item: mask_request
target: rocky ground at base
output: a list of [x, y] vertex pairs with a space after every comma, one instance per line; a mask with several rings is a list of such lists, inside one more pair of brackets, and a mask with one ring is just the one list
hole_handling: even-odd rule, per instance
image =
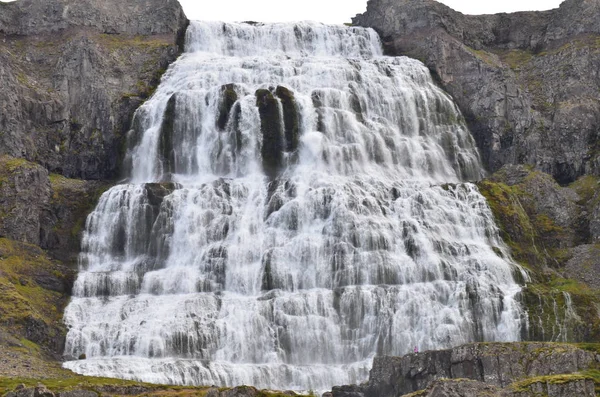
[[0, 378], [0, 396], [7, 397], [118, 397], [127, 396], [162, 397], [166, 396], [181, 397], [286, 397], [292, 396], [303, 397], [311, 397], [291, 391], [260, 390], [251, 386], [241, 386], [229, 388], [205, 387], [194, 387], [159, 385], [104, 378], [83, 377], [73, 374], [69, 377], [43, 380], [22, 378]]
[[523, 343], [483, 343], [469, 344], [451, 349], [410, 354], [400, 357], [381, 356], [375, 358], [368, 382], [361, 385], [354, 385], [334, 387], [330, 397], [395, 397], [399, 396], [460, 397], [486, 396], [491, 397], [532, 397], [537, 396], [556, 397], [579, 396], [595, 396], [596, 388], [600, 388], [600, 344], [572, 344], [525, 342]]

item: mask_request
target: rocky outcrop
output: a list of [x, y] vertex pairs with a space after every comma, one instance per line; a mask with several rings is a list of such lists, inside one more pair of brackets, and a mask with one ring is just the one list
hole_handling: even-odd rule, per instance
[[506, 164], [533, 164], [538, 169], [550, 174], [561, 184], [571, 183], [583, 174], [600, 174], [599, 128], [600, 122], [600, 76], [596, 72], [600, 66], [600, 3], [588, 0], [566, 0], [558, 10], [477, 16], [464, 15], [432, 0], [369, 0], [366, 12], [353, 19], [354, 24], [374, 28], [382, 36], [387, 53], [395, 55], [405, 55], [422, 60], [431, 70], [439, 82], [454, 98], [464, 114], [490, 171], [496, 171]]
[[368, 383], [360, 386], [349, 386], [335, 387], [332, 392], [333, 397], [376, 397], [399, 396], [423, 390], [413, 396], [478, 396], [482, 395], [499, 396], [532, 396], [542, 392], [555, 397], [579, 394], [567, 394], [576, 390], [586, 396], [594, 396], [594, 383], [591, 377], [577, 373], [595, 367], [600, 360], [596, 352], [583, 350], [574, 346], [565, 344], [529, 343], [490, 343], [488, 344], [471, 344], [452, 349], [412, 354], [401, 357], [393, 357], [383, 356], [375, 358]]
[[181, 51], [187, 20], [177, 0], [122, 1], [20, 0], [15, 2], [0, 4], [0, 84], [3, 88], [0, 98], [0, 152], [40, 164], [52, 172], [72, 178], [87, 179], [110, 179], [119, 175], [119, 165], [133, 113], [159, 82], [160, 76]]

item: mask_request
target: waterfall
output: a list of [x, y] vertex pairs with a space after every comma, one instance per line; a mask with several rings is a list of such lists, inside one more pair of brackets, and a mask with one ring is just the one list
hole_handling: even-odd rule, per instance
[[370, 29], [305, 23], [268, 25], [192, 22], [187, 33], [186, 52], [169, 68], [155, 94], [137, 111], [130, 132], [125, 163], [130, 180], [105, 192], [86, 224], [78, 275], [64, 319], [68, 327], [65, 367], [82, 374], [186, 385], [251, 385], [275, 389], [323, 390], [335, 385], [366, 381], [374, 355], [402, 355], [413, 350], [442, 349], [473, 341], [514, 341], [520, 338], [522, 312], [516, 298], [521, 289], [512, 277], [516, 269], [498, 234], [491, 211], [473, 182], [483, 174], [474, 142], [454, 101], [436, 86], [424, 64], [405, 57], [383, 57], [378, 36]]

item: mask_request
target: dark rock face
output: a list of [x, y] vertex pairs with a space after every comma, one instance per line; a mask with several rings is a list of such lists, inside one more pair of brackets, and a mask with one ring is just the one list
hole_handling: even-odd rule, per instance
[[50, 177], [51, 195], [48, 206], [42, 214], [40, 224], [40, 247], [47, 251], [52, 257], [70, 265], [74, 268], [80, 251], [80, 243], [87, 215], [95, 206], [101, 194], [110, 187], [110, 183], [98, 181], [87, 181], [75, 179], [70, 179], [51, 173]]
[[394, 55], [406, 55], [422, 60], [432, 71], [441, 85], [454, 97], [465, 116], [490, 171], [495, 171], [505, 164], [534, 164], [539, 169], [550, 174], [562, 185], [571, 182], [583, 174], [600, 174], [599, 144], [600, 104], [598, 92], [600, 76], [596, 71], [600, 69], [600, 5], [597, 1], [579, 0], [566, 0], [559, 9], [548, 11], [476, 16], [464, 15], [432, 0], [417, 1], [403, 0], [369, 0], [367, 12], [353, 19], [354, 24], [374, 28], [382, 36], [387, 53]]
[[175, 119], [177, 99], [177, 95], [173, 94], [170, 98], [166, 107], [160, 132], [158, 153], [159, 152], [163, 178], [165, 180], [170, 180], [170, 175], [174, 172], [175, 160], [175, 153], [173, 145], [173, 141], [175, 132]]
[[37, 245], [40, 245], [40, 224], [43, 212], [48, 209], [51, 193], [50, 184], [47, 170], [40, 166], [20, 159], [15, 159], [8, 156], [0, 156], [0, 236]]
[[[425, 390], [425, 396], [463, 396], [467, 397], [484, 395], [499, 396], [533, 396], [542, 389], [550, 396], [567, 396], [569, 391], [579, 390], [586, 396], [594, 396], [593, 380], [577, 375], [568, 375], [595, 366], [597, 358], [595, 353], [582, 350], [572, 345], [563, 345], [539, 343], [492, 343], [488, 344], [471, 344], [447, 350], [411, 354], [401, 357], [380, 356], [375, 358], [368, 383], [360, 386], [345, 386], [333, 388], [333, 397], [376, 397], [399, 396], [421, 390]], [[559, 381], [555, 378], [556, 374], [565, 374]]]
[[119, 1], [20, 0], [0, 5], [0, 83], [3, 88], [0, 98], [0, 152], [41, 164], [51, 172], [82, 179], [108, 179], [117, 177], [125, 139], [134, 111], [156, 86], [162, 73], [180, 52], [187, 21], [177, 0]]
[[285, 134], [285, 150], [288, 152], [293, 152], [299, 147], [299, 120], [294, 94], [288, 89], [279, 85], [275, 91], [276, 96], [280, 98], [282, 109]]
[[296, 151], [299, 145], [299, 118], [294, 95], [292, 91], [285, 87], [281, 86], [269, 89], [260, 89], [256, 91], [257, 104], [261, 120], [262, 146], [261, 152], [263, 161], [263, 167], [267, 175], [274, 179], [283, 167], [286, 153], [290, 154]]
[[224, 130], [230, 118], [231, 111], [234, 105], [238, 99], [238, 94], [236, 93], [234, 84], [228, 84], [222, 87], [222, 95], [221, 102], [219, 108], [219, 113], [217, 121], [217, 126], [220, 130]]
[[257, 105], [261, 120], [262, 145], [261, 151], [263, 162], [263, 166], [265, 173], [271, 177], [275, 177], [278, 171], [283, 166], [283, 160], [284, 138], [282, 128], [282, 122], [278, 102], [274, 95], [269, 90], [263, 89], [256, 90]]

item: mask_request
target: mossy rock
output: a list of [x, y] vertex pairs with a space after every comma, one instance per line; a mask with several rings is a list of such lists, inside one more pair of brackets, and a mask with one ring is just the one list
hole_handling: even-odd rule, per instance
[[61, 320], [64, 308], [68, 301], [68, 296], [75, 276], [75, 272], [53, 261], [37, 246], [1, 238], [0, 243], [0, 302], [0, 328], [20, 339], [24, 338], [34, 343], [41, 345], [48, 351], [54, 351], [61, 348], [65, 330]]
[[527, 335], [523, 335], [524, 339], [535, 340], [581, 342], [590, 341], [600, 341], [600, 319], [597, 308], [600, 307], [600, 297], [597, 292], [574, 280], [558, 278], [553, 278], [545, 283], [538, 283], [528, 284], [522, 293], [522, 302], [529, 315], [529, 327]]

